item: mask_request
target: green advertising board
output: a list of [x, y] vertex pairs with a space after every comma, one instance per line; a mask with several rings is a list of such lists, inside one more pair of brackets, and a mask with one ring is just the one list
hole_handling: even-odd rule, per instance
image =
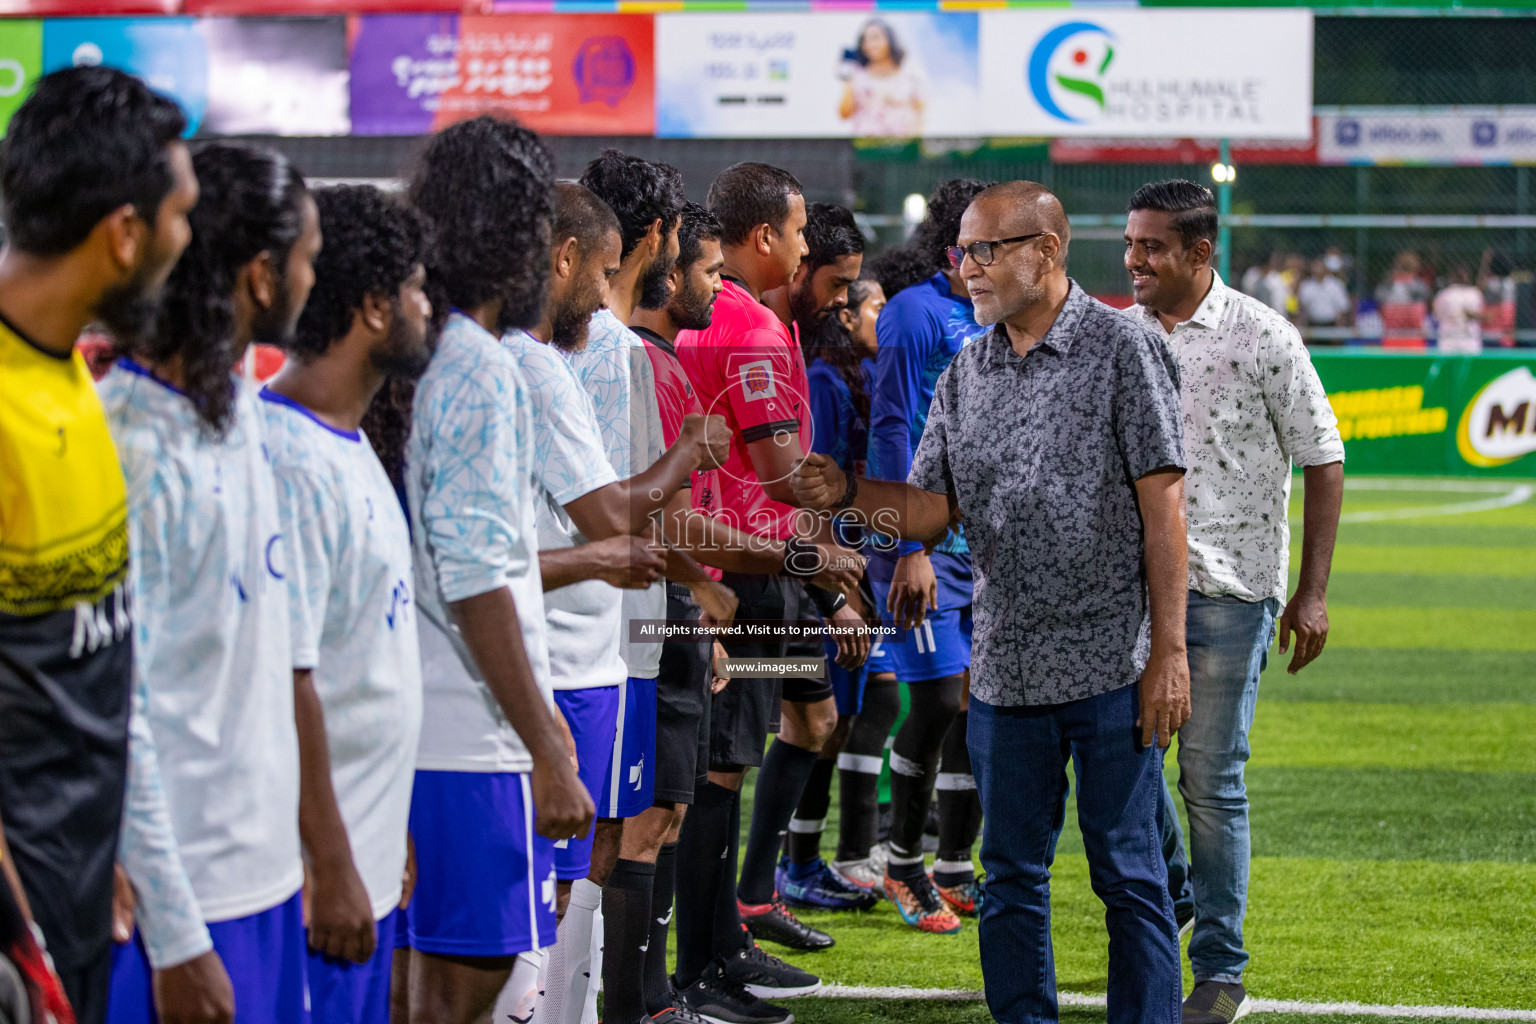
[[1311, 355], [1339, 421], [1350, 473], [1536, 477], [1536, 353], [1492, 353], [1470, 356], [1314, 349]]
[[29, 93], [31, 85], [41, 75], [42, 55], [43, 21], [36, 19], [0, 19], [0, 135], [4, 134], [5, 126]]

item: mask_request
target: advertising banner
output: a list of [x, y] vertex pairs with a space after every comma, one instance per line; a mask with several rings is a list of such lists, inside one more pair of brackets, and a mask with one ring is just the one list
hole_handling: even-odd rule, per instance
[[304, 136], [344, 135], [350, 131], [346, 31], [345, 18], [212, 18], [199, 22], [208, 51], [208, 103], [203, 123], [204, 131], [226, 134], [274, 134]]
[[1339, 421], [1350, 473], [1456, 475], [1536, 477], [1536, 353], [1486, 353], [1480, 356], [1411, 355], [1374, 352], [1332, 352], [1314, 349], [1311, 354]]
[[1536, 163], [1536, 106], [1506, 106], [1502, 107], [1412, 108], [1350, 108], [1319, 114], [1318, 162], [1329, 164], [1418, 164], [1463, 165]]
[[31, 85], [41, 73], [42, 57], [43, 22], [35, 19], [0, 20], [0, 137], [11, 117], [26, 97]]
[[652, 67], [654, 43], [653, 19], [648, 15], [366, 15], [358, 18], [351, 53], [351, 109], [353, 132], [360, 135], [422, 134], [487, 112], [508, 115], [538, 131], [559, 134], [652, 135], [655, 123], [655, 94]]
[[981, 87], [987, 110], [986, 135], [1309, 139], [1312, 131], [1313, 16], [1311, 10], [1160, 10], [1071, 8], [1064, 10], [990, 10], [980, 13]]
[[[1219, 158], [1219, 141], [1214, 139], [1131, 138], [1125, 139], [1060, 138], [1051, 141], [1049, 159], [1056, 163], [1180, 163], [1210, 165]], [[1249, 140], [1232, 146], [1230, 152], [1232, 162], [1239, 165], [1268, 164], [1314, 164], [1319, 161], [1315, 138], [1306, 140]]]
[[776, 13], [677, 13], [657, 15], [657, 134], [664, 137], [870, 137], [875, 138], [954, 137], [1022, 133], [987, 131], [979, 89], [978, 17], [975, 13], [882, 12], [877, 16], [858, 12]]
[[45, 23], [43, 37], [43, 69], [45, 73], [73, 66], [106, 64], [138, 76], [152, 88], [178, 100], [189, 121], [189, 133], [199, 129], [208, 103], [208, 50], [196, 19], [188, 17], [148, 18], [107, 18], [52, 19]]
[[[135, 74], [153, 88], [177, 100], [189, 119], [189, 133], [201, 130], [222, 134], [334, 135], [348, 133], [348, 77], [345, 18], [209, 18], [54, 18], [43, 23], [41, 38], [42, 65], [45, 72], [72, 66], [106, 64]], [[4, 59], [0, 56], [0, 95], [6, 86]]]

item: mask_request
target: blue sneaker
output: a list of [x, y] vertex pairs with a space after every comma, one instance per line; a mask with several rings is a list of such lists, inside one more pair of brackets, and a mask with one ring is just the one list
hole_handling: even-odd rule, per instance
[[775, 883], [779, 894], [785, 902], [799, 907], [834, 910], [868, 910], [881, 901], [876, 894], [851, 883], [834, 871], [821, 858], [810, 864], [792, 864], [786, 859], [781, 860], [776, 870]]

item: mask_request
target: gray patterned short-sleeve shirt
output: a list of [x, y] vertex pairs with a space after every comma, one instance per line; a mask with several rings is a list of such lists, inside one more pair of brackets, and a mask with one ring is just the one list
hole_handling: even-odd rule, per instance
[[1143, 535], [1134, 481], [1160, 468], [1185, 466], [1177, 364], [1164, 340], [1145, 327], [1088, 296], [1073, 281], [1067, 301], [1048, 334], [1022, 358], [1013, 351], [1001, 324], [964, 347], [937, 382], [929, 417], [908, 481], [927, 492], [955, 494], [970, 545], [975, 578], [972, 695], [994, 706], [1049, 705], [1088, 698], [1136, 682], [1149, 655], [1150, 632], [1143, 560]]

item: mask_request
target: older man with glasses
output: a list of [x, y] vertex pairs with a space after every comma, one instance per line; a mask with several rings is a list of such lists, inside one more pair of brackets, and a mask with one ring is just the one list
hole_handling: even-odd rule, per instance
[[957, 516], [971, 544], [975, 577], [973, 656], [968, 744], [988, 826], [980, 854], [988, 875], [980, 925], [981, 955], [990, 1012], [1002, 1024], [1034, 1024], [1058, 1019], [1050, 935], [1049, 870], [1065, 816], [1068, 761], [1076, 766], [1078, 814], [1094, 889], [1108, 908], [1108, 1024], [1172, 1024], [1180, 1019], [1180, 973], [1176, 931], [1156, 822], [1162, 783], [1158, 752], [1189, 715], [1189, 679], [1185, 645], [1186, 534], [1183, 511], [1183, 444], [1177, 366], [1166, 344], [1151, 331], [1087, 296], [1064, 272], [1070, 229], [1058, 199], [1040, 184], [1016, 180], [980, 192], [963, 217], [957, 246], [949, 250], [983, 325], [997, 325], [962, 349], [939, 380], [907, 484], [846, 477], [826, 456], [807, 456], [792, 481], [804, 507], [850, 513], [887, 534], [933, 544]]

